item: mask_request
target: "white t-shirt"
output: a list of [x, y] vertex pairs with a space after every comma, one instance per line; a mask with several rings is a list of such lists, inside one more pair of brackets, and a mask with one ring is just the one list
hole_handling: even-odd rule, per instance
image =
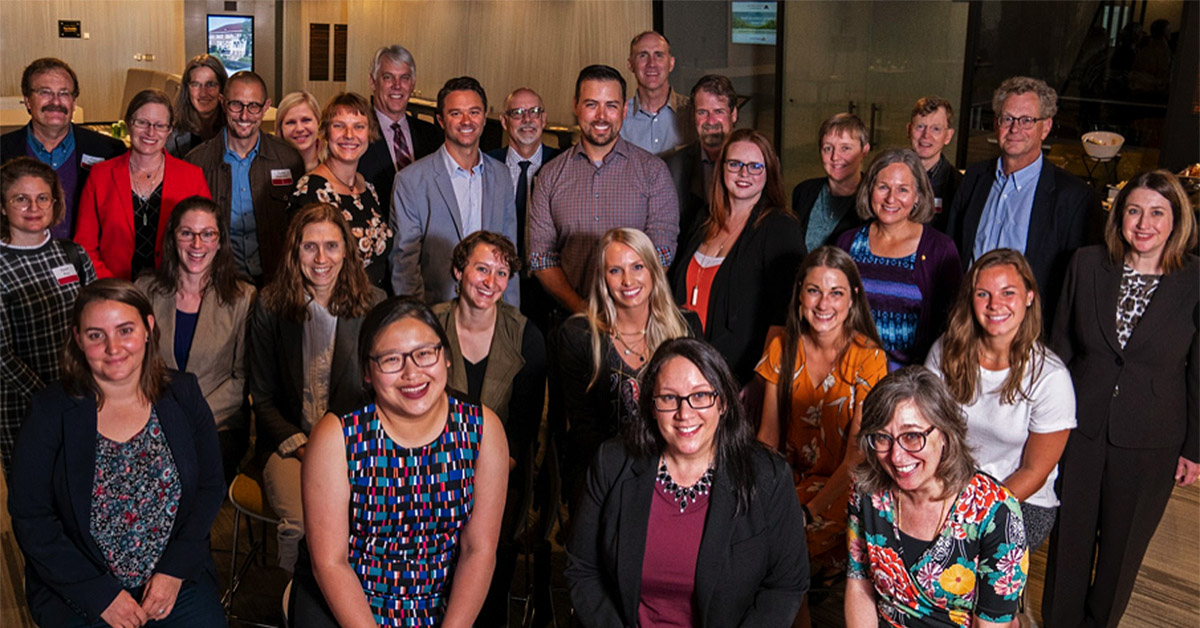
[[[1076, 402], [1071, 377], [1062, 360], [1047, 348], [1044, 363], [1039, 378], [1030, 385], [1031, 374], [1027, 372], [1021, 388], [1030, 391], [1029, 400], [1019, 394], [1013, 404], [1003, 404], [1000, 392], [1009, 370], [993, 371], [981, 368], [979, 392], [972, 403], [964, 407], [967, 418], [967, 440], [973, 451], [980, 469], [1002, 482], [1020, 467], [1024, 448], [1029, 433], [1050, 433], [1076, 427]], [[1041, 488], [1024, 502], [1047, 508], [1056, 508], [1060, 504], [1053, 488], [1058, 469], [1056, 465]], [[941, 376], [940, 362], [942, 341], [939, 337], [929, 352], [925, 366]]]

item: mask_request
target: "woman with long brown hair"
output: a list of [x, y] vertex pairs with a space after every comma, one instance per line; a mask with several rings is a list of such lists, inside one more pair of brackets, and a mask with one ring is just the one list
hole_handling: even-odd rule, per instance
[[201, 54], [189, 60], [182, 74], [182, 86], [177, 96], [174, 112], [174, 128], [166, 143], [168, 153], [175, 157], [182, 159], [195, 147], [219, 134], [226, 124], [224, 109], [221, 105], [221, 100], [228, 77], [224, 66], [217, 57], [207, 54]]

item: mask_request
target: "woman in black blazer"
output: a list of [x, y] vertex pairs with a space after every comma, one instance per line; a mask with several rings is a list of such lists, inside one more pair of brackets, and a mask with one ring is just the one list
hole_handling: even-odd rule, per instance
[[1062, 496], [1058, 522], [1051, 536], [1043, 608], [1045, 623], [1050, 626], [1117, 625], [1127, 605], [1144, 554], [1170, 498], [1173, 484], [1187, 486], [1200, 474], [1200, 314], [1200, 266], [1192, 253], [1197, 241], [1196, 222], [1186, 194], [1173, 174], [1161, 169], [1134, 177], [1121, 191], [1105, 226], [1106, 245], [1081, 248], [1072, 260], [1053, 329], [1052, 346], [1071, 371], [1075, 386], [1078, 426], [1070, 436], [1060, 466], [1058, 494]]
[[226, 623], [215, 588], [215, 570], [210, 555], [209, 532], [225, 494], [215, 423], [194, 375], [169, 372], [158, 355], [158, 334], [149, 300], [128, 281], [108, 279], [91, 283], [80, 292], [72, 313], [72, 336], [64, 351], [62, 380], [36, 394], [14, 451], [9, 503], [14, 532], [26, 560], [26, 596], [33, 617], [40, 626], [75, 627], [101, 625], [132, 627], [151, 622], [157, 627], [222, 626]]
[[614, 439], [602, 445], [588, 473], [568, 547], [567, 575], [578, 619], [588, 627], [659, 625], [790, 627], [808, 587], [808, 565], [803, 518], [787, 464], [754, 441], [754, 429], [739, 400], [737, 385], [719, 352], [700, 340], [681, 338], [663, 343], [647, 366], [640, 392], [640, 419], [629, 426], [623, 442]]
[[797, 220], [787, 207], [778, 159], [767, 137], [751, 129], [737, 129], [729, 136], [717, 160], [708, 219], [687, 239], [669, 273], [675, 302], [701, 316], [705, 337], [726, 359], [740, 384], [752, 381], [754, 367], [762, 355], [769, 328], [777, 325], [782, 332], [792, 279], [805, 254], [804, 235]]

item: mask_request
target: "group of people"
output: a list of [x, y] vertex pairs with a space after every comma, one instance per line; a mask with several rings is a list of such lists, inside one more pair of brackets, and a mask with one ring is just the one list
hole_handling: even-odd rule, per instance
[[911, 147], [883, 149], [863, 172], [871, 148], [864, 124], [851, 113], [831, 116], [816, 134], [826, 176], [799, 183], [788, 203], [776, 150], [761, 132], [736, 126], [739, 100], [729, 77], [705, 75], [685, 97], [668, 83], [674, 63], [666, 37], [646, 31], [630, 42], [634, 96], [615, 67], [584, 67], [574, 87], [579, 142], [557, 150], [542, 143], [547, 111], [536, 91], [520, 87], [505, 98], [501, 118], [509, 146], [486, 154], [480, 148], [488, 96], [475, 78], [453, 77], [437, 93], [436, 127], [408, 110], [417, 64], [401, 45], [378, 49], [369, 68], [371, 97], [342, 92], [324, 106], [302, 91], [280, 99], [274, 136], [259, 129], [271, 101], [264, 80], [204, 54], [187, 63], [178, 100], [148, 89], [128, 103], [129, 146], [70, 123], [79, 84], [66, 62], [39, 58], [21, 78], [31, 124], [1, 138], [0, 306], [0, 450], [31, 611], [42, 626], [219, 625], [223, 620], [207, 537], [227, 485], [240, 470], [258, 467], [278, 524], [280, 566], [294, 573], [290, 617], [295, 626], [506, 625], [516, 543], [545, 413], [569, 510], [567, 575], [576, 616], [584, 625], [808, 625], [808, 588], [844, 585], [847, 625], [1005, 625], [1019, 610], [1031, 551], [1051, 540], [1042, 617], [1051, 627], [1117, 622], [1174, 483], [1189, 485], [1200, 473], [1197, 221], [1177, 178], [1163, 170], [1132, 178], [1105, 217], [1087, 186], [1041, 156], [1057, 105], [1054, 89], [1026, 76], [1004, 80], [993, 98], [999, 157], [958, 172], [941, 153], [954, 134], [954, 107], [937, 96], [917, 101], [909, 126]]

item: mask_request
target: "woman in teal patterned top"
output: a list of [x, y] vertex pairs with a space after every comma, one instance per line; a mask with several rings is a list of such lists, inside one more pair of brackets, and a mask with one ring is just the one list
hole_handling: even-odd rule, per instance
[[303, 492], [313, 579], [299, 564], [297, 571], [297, 626], [471, 626], [481, 607], [490, 584], [506, 490], [508, 451], [502, 424], [490, 409], [457, 401], [445, 392], [449, 366], [446, 334], [423, 302], [397, 296], [376, 306], [364, 321], [360, 336], [359, 357], [375, 403], [342, 418], [328, 414], [313, 430], [303, 471]]

